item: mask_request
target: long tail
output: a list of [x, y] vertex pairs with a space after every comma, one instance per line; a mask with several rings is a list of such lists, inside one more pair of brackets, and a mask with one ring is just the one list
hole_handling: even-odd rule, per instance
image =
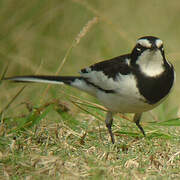
[[96, 88], [90, 84], [89, 83], [85, 78], [76, 76], [56, 76], [38, 75], [32, 75], [28, 76], [17, 76], [4, 78], [4, 80], [8, 80], [16, 82], [28, 82], [43, 83], [60, 84], [66, 84], [77, 88], [81, 90], [89, 93], [93, 95], [95, 95]]
[[81, 77], [69, 76], [55, 76], [39, 75], [31, 75], [29, 76], [16, 76], [12, 77], [4, 78], [4, 80], [8, 80], [16, 82], [29, 82], [44, 83], [61, 84], [65, 84], [63, 83], [70, 85], [77, 79], [82, 79]]

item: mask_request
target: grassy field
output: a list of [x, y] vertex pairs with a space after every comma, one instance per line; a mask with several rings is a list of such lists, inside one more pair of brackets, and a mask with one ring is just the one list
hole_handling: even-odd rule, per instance
[[113, 127], [116, 143], [112, 145], [104, 122], [105, 110], [96, 99], [71, 87], [41, 84], [20, 84], [0, 82], [0, 179], [24, 179], [28, 180], [35, 179], [129, 179], [180, 179], [180, 121], [179, 116], [180, 87], [179, 83], [180, 57], [179, 49], [180, 39], [180, 25], [179, 20], [180, 2], [176, 0], [172, 2], [168, 0], [134, 1], [129, 0], [123, 1], [114, 0], [108, 1], [100, 0], [96, 1], [84, 0], [56, 0], [52, 1], [33, 0], [29, 1], [21, 0], [0, 0], [0, 20], [1, 24], [0, 33], [0, 76], [26, 75], [31, 74], [45, 74], [76, 75], [79, 70], [96, 62], [131, 52], [137, 38], [146, 35], [152, 35], [160, 37], [164, 42], [166, 56], [174, 65], [177, 73], [176, 86], [166, 101], [158, 107], [150, 112], [144, 113], [141, 123], [148, 137], [143, 137], [132, 121], [132, 114], [116, 115]]

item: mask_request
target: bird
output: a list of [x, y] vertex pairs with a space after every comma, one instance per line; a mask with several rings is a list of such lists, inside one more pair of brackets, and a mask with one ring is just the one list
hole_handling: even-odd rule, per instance
[[42, 83], [65, 84], [76, 88], [96, 97], [107, 109], [105, 121], [106, 126], [113, 144], [116, 142], [112, 131], [113, 117], [116, 113], [134, 113], [133, 121], [145, 137], [145, 132], [140, 123], [142, 113], [151, 110], [163, 102], [171, 91], [175, 81], [175, 71], [173, 65], [166, 59], [162, 40], [154, 36], [144, 36], [136, 40], [135, 46], [129, 54], [126, 54], [96, 63], [86, 68], [84, 68], [79, 72], [80, 76], [60, 76], [38, 75], [15, 76], [4, 78], [7, 80], [18, 82], [35, 82]]

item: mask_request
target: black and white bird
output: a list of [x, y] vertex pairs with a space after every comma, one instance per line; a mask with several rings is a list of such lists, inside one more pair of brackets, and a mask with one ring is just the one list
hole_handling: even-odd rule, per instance
[[6, 78], [4, 79], [9, 80], [23, 82], [38, 82], [43, 83], [66, 84], [72, 86], [88, 93], [96, 97], [108, 110], [105, 122], [113, 143], [115, 142], [113, 133], [111, 129], [113, 121], [113, 114], [118, 112], [123, 113], [135, 113], [134, 121], [141, 132], [145, 135], [144, 131], [140, 124], [141, 115], [144, 112], [152, 109], [159, 105], [167, 96], [172, 88], [174, 83], [175, 75], [174, 69], [171, 63], [166, 60], [162, 40], [156, 37], [150, 36], [146, 36], [138, 39], [135, 46], [130, 54], [127, 54], [94, 64], [87, 68], [82, 69], [80, 72], [80, 76], [52, 76], [42, 75], [32, 76], [34, 75], [26, 76], [18, 76]]

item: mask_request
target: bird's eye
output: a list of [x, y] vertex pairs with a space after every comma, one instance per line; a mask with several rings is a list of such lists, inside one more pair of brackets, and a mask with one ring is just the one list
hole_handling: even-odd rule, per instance
[[142, 46], [139, 44], [137, 44], [136, 49], [139, 53], [140, 52], [142, 51]]

